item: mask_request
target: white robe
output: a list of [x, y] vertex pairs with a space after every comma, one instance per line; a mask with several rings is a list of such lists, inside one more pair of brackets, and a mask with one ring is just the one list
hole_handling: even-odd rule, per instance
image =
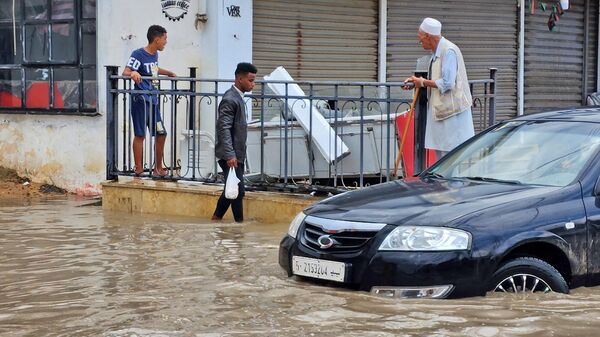
[[[474, 135], [474, 130], [472, 118], [472, 112], [470, 107], [456, 115], [440, 121], [434, 120], [431, 103], [427, 105], [427, 119], [425, 135], [425, 148], [446, 152], [450, 151]], [[450, 50], [448, 55], [443, 59], [442, 66], [442, 78], [438, 79], [434, 79], [438, 88], [428, 88], [428, 100], [430, 95], [431, 90], [440, 90], [444, 92], [452, 89], [456, 80], [457, 64], [456, 55]], [[446, 40], [442, 37], [434, 55], [432, 55], [432, 62], [438, 57], [440, 57], [441, 46]]]
[[428, 106], [425, 139], [425, 148], [448, 152], [452, 150], [459, 145], [474, 135], [474, 129], [472, 121], [472, 113], [470, 108], [456, 115], [440, 121], [434, 121], [430, 105]]

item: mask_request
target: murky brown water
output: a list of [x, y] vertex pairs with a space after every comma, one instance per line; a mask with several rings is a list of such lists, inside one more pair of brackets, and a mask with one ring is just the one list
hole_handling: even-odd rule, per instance
[[227, 223], [215, 224], [203, 219], [146, 217], [117, 213], [103, 213], [100, 207], [79, 207], [87, 202], [54, 201], [30, 206], [0, 204], [0, 336], [104, 336], [108, 337], [225, 336], [597, 336], [600, 328], [600, 288], [578, 289], [570, 295], [553, 294], [521, 298], [492, 296], [462, 300], [410, 300], [398, 301], [373, 297], [367, 293], [328, 288], [288, 279], [276, 263], [278, 242], [287, 225], [272, 226], [250, 223], [240, 225]]

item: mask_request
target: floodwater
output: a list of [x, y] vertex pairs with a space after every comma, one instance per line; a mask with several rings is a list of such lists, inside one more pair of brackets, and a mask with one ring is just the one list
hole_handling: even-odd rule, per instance
[[375, 297], [367, 293], [314, 285], [287, 277], [277, 264], [278, 243], [287, 225], [212, 223], [205, 219], [146, 216], [104, 212], [97, 206], [89, 206], [89, 201], [62, 200], [30, 205], [0, 203], [0, 336], [71, 336], [146, 337], [183, 336], [206, 337], [229, 336], [583, 336], [598, 336], [600, 328], [600, 288], [580, 288], [567, 295], [491, 296], [457, 300], [394, 300]]

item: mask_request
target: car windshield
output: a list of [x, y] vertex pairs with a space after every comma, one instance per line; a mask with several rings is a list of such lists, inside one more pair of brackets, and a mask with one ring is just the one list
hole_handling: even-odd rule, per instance
[[555, 186], [565, 186], [573, 182], [588, 161], [596, 151], [600, 142], [600, 124], [581, 122], [557, 121], [512, 121], [501, 124], [455, 152], [433, 167], [427, 174], [447, 178], [457, 178], [504, 183]]

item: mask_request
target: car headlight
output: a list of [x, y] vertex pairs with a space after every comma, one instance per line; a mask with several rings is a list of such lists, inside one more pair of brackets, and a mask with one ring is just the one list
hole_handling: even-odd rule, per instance
[[292, 221], [290, 224], [288, 231], [288, 235], [292, 237], [292, 238], [296, 238], [297, 234], [299, 228], [306, 216], [303, 212], [299, 212], [296, 216]]
[[411, 251], [433, 251], [456, 250], [466, 250], [470, 248], [471, 237], [470, 233], [461, 230], [441, 227], [413, 226], [400, 226], [391, 231], [380, 246], [378, 250]]

